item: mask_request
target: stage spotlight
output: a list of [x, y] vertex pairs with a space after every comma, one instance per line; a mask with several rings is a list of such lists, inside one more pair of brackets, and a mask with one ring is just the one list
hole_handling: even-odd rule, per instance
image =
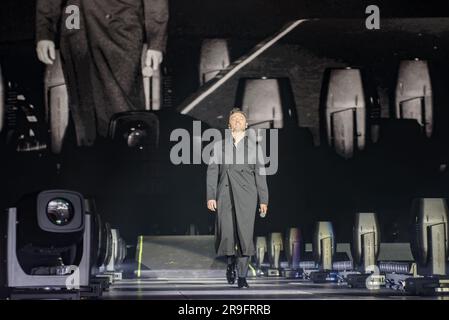
[[301, 274], [299, 268], [299, 264], [301, 259], [301, 255], [303, 251], [303, 247], [302, 236], [299, 228], [291, 228], [287, 230], [285, 244], [285, 252], [288, 262], [288, 268], [284, 269], [282, 275], [287, 278], [298, 278]]
[[356, 148], [361, 151], [365, 148], [366, 140], [366, 128], [367, 124], [366, 117], [366, 106], [361, 74], [359, 69], [345, 68], [347, 69], [337, 69], [331, 70], [326, 101], [326, 109], [325, 113], [328, 143], [332, 146], [339, 155], [347, 159], [352, 157]]
[[110, 251], [108, 241], [109, 238], [107, 232], [104, 232], [104, 224], [100, 216], [97, 211], [96, 204], [94, 198], [85, 198], [84, 204], [86, 214], [90, 215], [92, 223], [91, 246], [91, 269], [90, 288], [84, 288], [81, 294], [84, 297], [98, 297], [102, 295], [103, 291], [107, 290], [112, 282], [110, 277], [104, 276], [101, 267], [103, 266], [108, 250]]
[[92, 222], [92, 234], [91, 241], [92, 259], [92, 263], [93, 267], [92, 272], [94, 275], [98, 272], [97, 268], [98, 261], [101, 255], [101, 236], [102, 238], [101, 229], [101, 218], [97, 213], [95, 200], [92, 198], [85, 198], [84, 204], [85, 212], [91, 216]]
[[7, 268], [6, 283], [7, 287], [13, 290], [29, 288], [41, 289], [46, 288], [59, 290], [47, 290], [46, 293], [57, 295], [60, 289], [76, 289], [89, 286], [91, 259], [91, 215], [86, 214], [83, 196], [76, 192], [70, 191], [50, 190], [27, 196], [20, 201], [16, 208], [9, 208], [7, 216], [7, 250], [6, 255]]
[[103, 290], [108, 288], [117, 278], [114, 273], [107, 272], [107, 266], [112, 258], [114, 246], [113, 248], [112, 230], [108, 222], [103, 222], [100, 215], [93, 215], [94, 221], [94, 238], [97, 243], [93, 248], [93, 258], [92, 275], [94, 276], [91, 280], [91, 284], [97, 284]]
[[150, 67], [145, 67], [147, 50], [147, 46], [145, 43], [142, 53], [142, 61], [143, 71], [142, 69], [143, 77], [143, 84], [145, 96], [145, 110], [160, 110], [162, 107], [162, 67], [155, 70]]
[[58, 49], [56, 52], [56, 58], [53, 64], [46, 67], [45, 80], [44, 78], [45, 88], [45, 104], [46, 120], [49, 124], [51, 137], [51, 149], [53, 153], [58, 154], [61, 152], [64, 140], [67, 130], [69, 122], [69, 105], [67, 88], [62, 68], [61, 56]]
[[269, 247], [270, 267], [268, 270], [268, 276], [280, 276], [280, 253], [284, 250], [284, 246], [283, 242], [282, 233], [279, 233], [275, 232], [270, 234]]
[[433, 102], [431, 78], [427, 61], [423, 61], [417, 59], [413, 60], [400, 61], [396, 91], [396, 118], [401, 119], [415, 119], [425, 131], [427, 137], [432, 136], [433, 126]]
[[107, 223], [102, 223], [101, 234], [101, 254], [99, 258], [97, 266], [102, 268], [104, 272], [106, 268], [107, 267], [105, 267], [110, 260], [113, 253], [112, 236], [112, 229], [109, 223], [105, 222]]
[[333, 256], [335, 252], [335, 240], [333, 228], [332, 223], [327, 221], [319, 221], [316, 225], [315, 235], [313, 245], [313, 250], [316, 262], [320, 265], [320, 269], [326, 271], [332, 270], [332, 266]]
[[121, 149], [119, 150], [125, 149], [129, 151], [152, 153], [158, 148], [160, 131], [159, 118], [154, 113], [147, 111], [129, 111], [131, 112], [118, 113], [113, 116], [110, 123], [109, 134], [110, 139]]
[[374, 213], [356, 213], [355, 222], [353, 230], [353, 254], [355, 265], [360, 267], [360, 271], [364, 273], [372, 272], [374, 267], [377, 265], [377, 259], [379, 251], [380, 241], [380, 230], [376, 214]]
[[448, 220], [448, 210], [446, 200], [442, 198], [422, 198], [413, 200], [411, 212], [413, 219], [412, 229], [411, 246], [412, 252], [417, 263], [418, 270], [418, 274], [422, 276], [440, 276], [447, 274], [448, 241], [449, 237]]
[[120, 236], [119, 230], [115, 229], [111, 229], [112, 240], [111, 245], [112, 253], [107, 262], [106, 260], [105, 268], [106, 274], [110, 274], [113, 275], [115, 280], [119, 280], [123, 278], [122, 277], [121, 267], [126, 257], [127, 253], [126, 242]]
[[332, 222], [321, 221], [316, 224], [315, 233], [313, 243], [313, 253], [315, 261], [319, 267], [319, 271], [314, 271], [310, 272], [310, 278], [314, 283], [334, 282], [338, 282], [340, 278], [337, 272], [333, 271], [333, 263], [335, 252], [335, 240]]
[[109, 224], [104, 222], [100, 215], [97, 211], [95, 199], [91, 198], [85, 198], [85, 212], [91, 216], [92, 222], [92, 247], [92, 264], [94, 268], [93, 273], [95, 275], [101, 272], [100, 268], [105, 265], [106, 261], [109, 261], [110, 257], [112, 253], [112, 239], [111, 228]]
[[246, 112], [248, 116], [248, 122], [251, 127], [255, 129], [284, 128], [283, 118], [282, 103], [281, 97], [279, 79], [244, 79], [244, 89], [242, 105], [242, 110]]
[[256, 254], [257, 266], [257, 270], [256, 272], [257, 276], [263, 276], [264, 274], [263, 270], [262, 269], [262, 265], [268, 248], [267, 247], [267, 238], [265, 237], [257, 237], [256, 240]]
[[405, 280], [404, 288], [406, 293], [410, 295], [426, 296], [429, 295], [431, 296], [436, 295], [447, 295], [449, 292], [449, 277], [441, 277], [410, 277]]
[[226, 68], [230, 65], [230, 56], [228, 44], [228, 41], [224, 39], [205, 39], [202, 43], [201, 48], [199, 70], [200, 79], [199, 80], [201, 86], [203, 85], [215, 77], [218, 73]]

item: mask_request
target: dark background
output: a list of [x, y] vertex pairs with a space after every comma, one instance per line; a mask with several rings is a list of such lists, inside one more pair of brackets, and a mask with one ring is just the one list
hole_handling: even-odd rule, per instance
[[[213, 229], [213, 217], [205, 208], [205, 166], [174, 166], [168, 162], [170, 144], [168, 137], [171, 129], [179, 127], [191, 127], [191, 119], [177, 114], [174, 108], [198, 89], [197, 63], [201, 40], [207, 37], [224, 37], [230, 39], [232, 60], [238, 58], [264, 39], [280, 29], [286, 22], [300, 18], [364, 18], [366, 5], [375, 4], [380, 6], [381, 18], [420, 17], [444, 17], [448, 15], [449, 5], [447, 1], [333, 1], [228, 0], [171, 0], [168, 53], [164, 67], [166, 72], [173, 80], [173, 108], [159, 113], [162, 126], [161, 151], [147, 160], [130, 156], [118, 157], [108, 148], [80, 149], [73, 147], [73, 139], [68, 141], [62, 155], [57, 156], [46, 153], [21, 155], [9, 152], [4, 145], [0, 151], [2, 207], [10, 206], [25, 193], [52, 188], [69, 188], [96, 197], [101, 214], [116, 227], [120, 228], [126, 239], [132, 243], [141, 234], [185, 234], [191, 222], [197, 225], [201, 234], [210, 234]], [[351, 160], [343, 160], [325, 146], [314, 146], [309, 131], [292, 126], [281, 131], [280, 164], [278, 175], [268, 178], [271, 199], [269, 218], [257, 221], [256, 233], [261, 234], [271, 231], [282, 231], [289, 226], [298, 225], [303, 228], [307, 241], [311, 240], [314, 222], [319, 219], [333, 220], [339, 241], [350, 241], [354, 212], [376, 211], [381, 221], [383, 241], [408, 241], [407, 225], [411, 198], [418, 196], [447, 196], [449, 183], [447, 173], [439, 170], [440, 164], [447, 162], [448, 92], [448, 66], [443, 57], [447, 57], [447, 32], [436, 38], [442, 49], [432, 66], [439, 115], [436, 125], [436, 135], [430, 140], [424, 140], [412, 123], [402, 131], [386, 122], [383, 126], [386, 138]], [[34, 0], [2, 0], [0, 7], [0, 59], [5, 77], [10, 81], [17, 82], [22, 92], [42, 111], [43, 105], [43, 68], [34, 55]], [[326, 39], [311, 34], [309, 38], [317, 55], [332, 58], [345, 56], [347, 60], [359, 64], [373, 59], [373, 48], [367, 48], [365, 56], [354, 56], [341, 54], [349, 47], [318, 45]], [[417, 49], [434, 43], [417, 44]], [[389, 81], [394, 82], [393, 70]], [[411, 40], [410, 52], [415, 49]], [[377, 46], [385, 45], [380, 41]]]
[[[448, 15], [449, 5], [447, 1], [435, 0], [375, 0], [369, 1], [359, 0], [231, 0], [170, 0], [171, 16], [170, 37], [221, 36], [235, 36], [249, 38], [260, 38], [271, 34], [286, 22], [300, 18], [365, 18], [365, 8], [369, 5], [378, 5], [381, 9], [381, 16], [386, 18], [391, 17], [443, 17]], [[29, 40], [33, 38], [34, 20], [34, 6], [35, 0], [2, 0], [0, 15], [0, 41], [12, 41]]]

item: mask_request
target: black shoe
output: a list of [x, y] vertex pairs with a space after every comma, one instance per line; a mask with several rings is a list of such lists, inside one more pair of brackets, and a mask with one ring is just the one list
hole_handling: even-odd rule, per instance
[[247, 279], [243, 277], [239, 277], [238, 280], [238, 288], [249, 288], [249, 286], [246, 280]]
[[234, 284], [235, 282], [236, 277], [235, 264], [231, 264], [227, 266], [226, 275], [227, 280], [229, 284]]

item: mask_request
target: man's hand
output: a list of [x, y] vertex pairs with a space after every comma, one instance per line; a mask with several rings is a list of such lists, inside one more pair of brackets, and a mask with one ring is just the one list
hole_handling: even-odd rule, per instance
[[207, 205], [208, 209], [215, 212], [217, 207], [217, 203], [216, 200], [208, 200]]
[[36, 53], [37, 51], [38, 59], [43, 63], [48, 65], [52, 65], [56, 59], [56, 55], [55, 44], [53, 41], [49, 40], [42, 40], [37, 43]]
[[260, 217], [265, 218], [266, 215], [268, 211], [268, 205], [266, 204], [260, 204], [260, 210], [259, 208], [260, 216]]
[[154, 70], [155, 71], [159, 69], [159, 67], [163, 60], [163, 55], [161, 51], [160, 51], [149, 49], [146, 54], [145, 66], [144, 70], [146, 68], [150, 68]]

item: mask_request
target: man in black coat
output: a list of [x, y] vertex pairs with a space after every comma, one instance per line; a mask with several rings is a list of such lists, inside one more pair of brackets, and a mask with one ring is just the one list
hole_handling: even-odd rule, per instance
[[266, 216], [268, 209], [268, 190], [264, 168], [262, 148], [257, 144], [255, 131], [250, 132], [246, 130], [248, 126], [246, 114], [239, 109], [235, 108], [231, 112], [229, 119], [230, 134], [220, 141], [214, 144], [213, 155], [209, 163], [207, 173], [207, 206], [210, 211], [217, 212], [215, 234], [217, 256], [228, 256], [227, 279], [230, 284], [235, 283], [235, 267], [238, 272], [238, 288], [249, 287], [246, 281], [249, 259], [255, 252], [253, 237], [256, 211], [258, 202], [261, 218]]
[[[64, 74], [68, 90], [70, 109], [76, 130], [78, 146], [92, 146], [98, 134], [106, 138], [111, 116], [116, 113], [127, 111], [144, 109], [145, 98], [143, 89], [142, 56], [144, 45], [148, 45], [145, 60], [146, 67], [156, 70], [162, 61], [167, 39], [167, 26], [169, 15], [168, 0], [37, 0], [36, 17], [36, 30], [37, 52], [39, 60], [46, 64], [53, 64], [56, 57], [55, 49], [59, 44]], [[80, 28], [69, 28], [67, 22], [72, 19], [74, 5], [79, 9]]]

